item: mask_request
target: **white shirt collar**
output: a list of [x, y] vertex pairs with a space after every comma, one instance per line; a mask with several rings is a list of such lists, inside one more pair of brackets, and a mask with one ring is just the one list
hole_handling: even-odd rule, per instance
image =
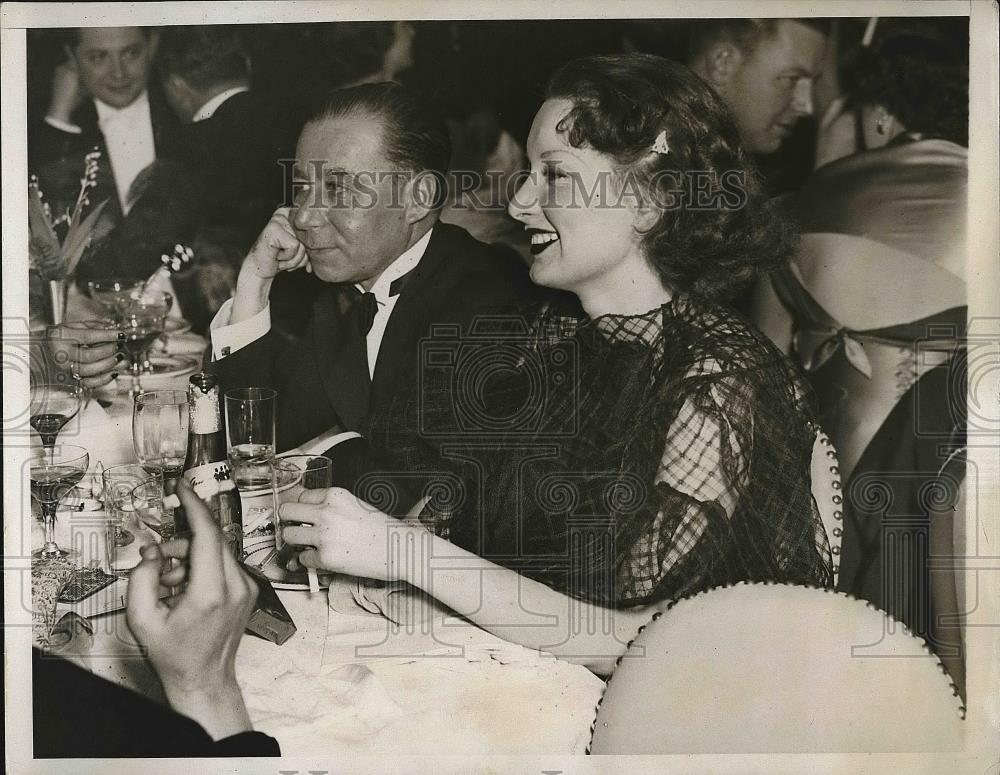
[[[426, 250], [433, 231], [433, 227], [383, 271], [370, 290], [376, 296], [376, 300], [383, 305], [388, 303], [390, 286], [393, 281], [406, 274], [417, 266]], [[362, 284], [356, 284], [356, 288], [364, 292]]]
[[94, 100], [100, 125], [110, 120], [116, 120], [120, 118], [128, 118], [136, 122], [149, 114], [149, 105], [148, 92], [144, 90], [133, 102], [123, 108], [116, 108], [107, 104], [96, 98]]
[[250, 91], [248, 86], [238, 86], [227, 89], [221, 92], [206, 102], [201, 107], [193, 116], [192, 122], [199, 122], [211, 118], [219, 107], [231, 97], [237, 94]]

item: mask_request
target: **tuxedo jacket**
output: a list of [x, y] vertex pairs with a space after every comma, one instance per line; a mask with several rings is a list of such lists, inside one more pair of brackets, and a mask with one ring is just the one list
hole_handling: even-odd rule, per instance
[[290, 347], [273, 332], [205, 367], [219, 376], [221, 390], [251, 386], [270, 387], [278, 391], [277, 432], [278, 451], [293, 448], [332, 428], [364, 432], [369, 413], [387, 406], [396, 392], [416, 390], [419, 377], [420, 341], [431, 334], [431, 325], [452, 325], [465, 335], [477, 315], [510, 312], [514, 306], [541, 294], [530, 282], [523, 260], [506, 247], [484, 245], [460, 228], [438, 222], [419, 265], [411, 272], [392, 312], [379, 351], [373, 375], [369, 384], [364, 337], [353, 331], [350, 311], [358, 292], [346, 284], [326, 284], [315, 301], [306, 334], [298, 344]]

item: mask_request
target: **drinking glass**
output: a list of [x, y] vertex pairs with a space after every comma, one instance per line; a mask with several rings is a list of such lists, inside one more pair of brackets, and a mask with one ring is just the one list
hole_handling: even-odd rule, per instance
[[102, 306], [108, 314], [110, 320], [114, 323], [120, 323], [122, 319], [120, 308], [123, 302], [132, 294], [141, 290], [144, 285], [144, 280], [133, 278], [109, 278], [87, 282], [87, 289], [88, 296]]
[[138, 485], [132, 490], [131, 495], [134, 510], [140, 521], [147, 527], [156, 533], [165, 541], [174, 537], [175, 527], [173, 510], [168, 507], [164, 506], [164, 487], [162, 478], [157, 476]]
[[275, 421], [277, 392], [267, 388], [251, 387], [227, 391], [225, 395], [227, 442], [227, 450], [235, 482], [241, 491], [246, 491], [270, 487], [272, 483], [272, 463], [275, 451]]
[[125, 464], [105, 468], [102, 477], [104, 506], [108, 517], [108, 551], [110, 556], [117, 549], [134, 543], [135, 537], [127, 528], [135, 510], [132, 499], [132, 491], [140, 484], [157, 477], [162, 487], [162, 474], [148, 472], [143, 466], [136, 464]]
[[59, 431], [79, 412], [83, 402], [83, 391], [78, 385], [45, 383], [30, 386], [30, 424], [40, 435], [43, 447], [52, 454]]
[[154, 340], [163, 334], [165, 327], [165, 319], [172, 305], [173, 297], [169, 293], [157, 291], [136, 291], [121, 301], [118, 307], [121, 317], [121, 324], [125, 336], [124, 349], [130, 360], [132, 380], [130, 394], [133, 398], [142, 391], [141, 376], [144, 369], [149, 368], [148, 359], [148, 350]]
[[57, 452], [54, 448], [33, 450], [30, 462], [30, 473], [31, 495], [41, 508], [45, 530], [44, 547], [32, 553], [32, 558], [39, 559], [66, 558], [77, 557], [77, 552], [60, 548], [55, 541], [55, 523], [58, 504], [84, 477], [89, 467], [89, 453], [82, 447], [63, 444]]
[[274, 461], [274, 505], [273, 518], [275, 529], [275, 542], [278, 563], [283, 568], [287, 567], [287, 562], [297, 550], [293, 547], [284, 543], [281, 534], [282, 525], [299, 524], [280, 519], [280, 506], [285, 503], [298, 502], [304, 491], [314, 489], [325, 489], [332, 486], [332, 462], [328, 457], [312, 455], [286, 455]]
[[132, 425], [134, 451], [138, 461], [147, 471], [160, 473], [164, 479], [175, 479], [182, 473], [188, 444], [189, 419], [188, 396], [185, 391], [174, 390], [144, 391], [134, 398]]

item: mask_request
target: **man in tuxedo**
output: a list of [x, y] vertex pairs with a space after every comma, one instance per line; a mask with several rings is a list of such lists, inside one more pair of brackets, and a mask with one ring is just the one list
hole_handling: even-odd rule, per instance
[[158, 40], [157, 71], [168, 103], [183, 123], [178, 133], [177, 158], [159, 166], [138, 208], [147, 204], [163, 217], [179, 206], [192, 217], [188, 223], [177, 223], [177, 241], [193, 247], [195, 255], [190, 269], [173, 275], [173, 285], [183, 299], [184, 314], [196, 331], [204, 332], [220, 305], [232, 294], [242, 260], [281, 199], [283, 180], [272, 124], [260, 99], [250, 88], [250, 61], [238, 31], [229, 25], [164, 27]]
[[66, 60], [55, 69], [51, 99], [44, 123], [33, 129], [29, 147], [29, 171], [37, 175], [42, 190], [54, 213], [62, 213], [77, 200], [85, 155], [96, 147], [101, 153], [97, 185], [89, 193], [91, 206], [108, 199], [97, 235], [106, 239], [80, 265], [81, 276], [120, 274], [148, 276], [159, 264], [160, 251], [172, 249], [170, 220], [138, 215], [129, 217], [140, 198], [156, 160], [172, 154], [179, 124], [155, 85], [150, 84], [151, 67], [158, 43], [157, 30], [137, 27], [95, 27], [74, 29], [66, 46]]
[[[302, 130], [296, 151], [293, 207], [278, 209], [243, 262], [234, 298], [223, 306], [210, 328], [214, 362], [208, 367], [219, 375], [222, 387], [269, 386], [278, 390], [278, 448], [287, 450], [331, 430], [364, 433], [369, 413], [387, 405], [396, 391], [415, 390], [419, 379], [419, 341], [430, 333], [431, 323], [453, 323], [466, 332], [475, 315], [506, 308], [533, 292], [524, 264], [512, 251], [479, 243], [462, 229], [438, 222], [450, 149], [447, 128], [407, 89], [392, 82], [340, 89], [320, 104]], [[325, 284], [313, 307], [308, 333], [296, 347], [282, 347], [270, 330], [269, 292], [277, 274], [305, 267]]]

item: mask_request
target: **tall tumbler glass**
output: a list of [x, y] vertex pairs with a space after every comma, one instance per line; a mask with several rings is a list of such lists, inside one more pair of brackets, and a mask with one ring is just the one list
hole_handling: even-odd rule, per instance
[[[302, 569], [293, 574], [288, 569], [288, 561], [302, 549], [283, 542], [282, 535], [282, 527], [300, 523], [280, 519], [281, 506], [286, 503], [299, 502], [305, 490], [326, 489], [332, 486], [332, 460], [321, 455], [285, 455], [274, 462], [275, 498], [273, 515], [277, 564], [288, 573], [287, 581], [305, 583], [309, 578], [310, 573]], [[318, 587], [318, 583], [313, 572], [312, 583]]]
[[227, 451], [236, 485], [241, 492], [264, 489], [272, 487], [272, 465], [275, 453], [276, 414], [277, 392], [267, 388], [250, 387], [226, 391], [225, 397]]
[[120, 576], [126, 576], [141, 559], [139, 552], [141, 547], [128, 527], [136, 528], [136, 508], [133, 499], [133, 490], [152, 479], [162, 491], [163, 483], [162, 474], [150, 471], [138, 464], [124, 464], [105, 468], [102, 475], [103, 499], [107, 517], [107, 557], [108, 571]]

